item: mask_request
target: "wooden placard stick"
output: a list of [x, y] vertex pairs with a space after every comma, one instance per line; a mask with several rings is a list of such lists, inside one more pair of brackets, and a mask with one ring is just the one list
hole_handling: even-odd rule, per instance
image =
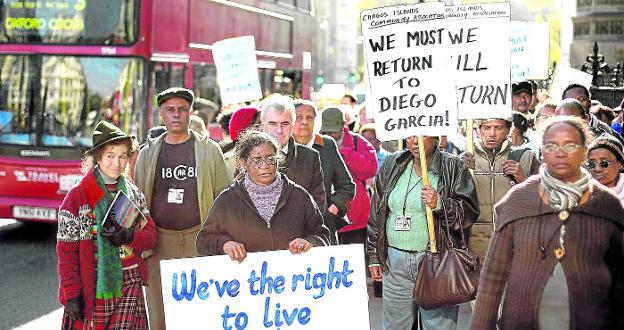
[[[424, 141], [423, 136], [418, 136], [419, 157], [420, 161], [421, 168], [422, 180], [423, 185], [429, 185], [429, 180], [427, 170], [427, 162], [426, 155], [424, 147]], [[428, 228], [430, 248], [432, 253], [437, 253], [437, 249], [433, 216], [432, 210], [429, 205], [425, 204], [426, 209], [426, 213]]]
[[467, 140], [467, 151], [472, 154], [474, 155], [474, 123], [473, 119], [468, 119], [467, 122], [467, 130], [466, 134]]

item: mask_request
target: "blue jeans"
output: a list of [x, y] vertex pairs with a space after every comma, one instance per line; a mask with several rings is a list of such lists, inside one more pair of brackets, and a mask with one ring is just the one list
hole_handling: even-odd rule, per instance
[[[384, 330], [411, 330], [413, 325], [416, 321], [419, 307], [413, 303], [413, 293], [414, 283], [420, 260], [424, 257], [424, 252], [411, 252], [399, 250], [389, 247], [388, 252], [388, 271], [383, 274], [383, 290], [382, 324]], [[459, 305], [441, 308], [428, 310], [420, 309], [420, 313], [423, 327], [423, 329], [456, 329]]]

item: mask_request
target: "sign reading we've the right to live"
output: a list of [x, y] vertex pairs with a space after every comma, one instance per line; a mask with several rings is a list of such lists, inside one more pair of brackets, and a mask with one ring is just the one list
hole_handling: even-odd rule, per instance
[[361, 12], [361, 17], [366, 63], [370, 89], [370, 101], [366, 106], [374, 115], [378, 138], [383, 141], [400, 139], [415, 135], [432, 136], [451, 135], [456, 133], [458, 119], [507, 118], [511, 113], [510, 57], [509, 53], [510, 13], [510, 3], [498, 3], [474, 5], [446, 6], [441, 2], [424, 3], [377, 8]]
[[242, 263], [234, 262], [227, 256], [219, 256], [166, 260], [161, 261], [161, 279], [167, 329], [222, 329], [226, 330], [287, 329], [337, 329], [354, 330], [369, 329], [368, 297], [362, 244], [327, 247], [315, 247], [303, 254], [293, 255], [288, 251], [249, 253]]

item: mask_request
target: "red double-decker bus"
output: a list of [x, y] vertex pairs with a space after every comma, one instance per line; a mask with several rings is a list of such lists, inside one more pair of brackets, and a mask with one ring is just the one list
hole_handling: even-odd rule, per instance
[[56, 221], [56, 210], [64, 195], [80, 177], [80, 159], [83, 152], [90, 148], [93, 128], [99, 120], [107, 120], [142, 139], [149, 128], [158, 123], [158, 114], [153, 105], [153, 96], [170, 86], [185, 86], [194, 90], [197, 97], [220, 103], [215, 67], [211, 51], [213, 42], [227, 38], [248, 35], [255, 36], [260, 81], [264, 94], [279, 92], [308, 98], [309, 88], [313, 21], [311, 0], [142, 0], [3, 0], [0, 6], [0, 218], [13, 218], [23, 221]]

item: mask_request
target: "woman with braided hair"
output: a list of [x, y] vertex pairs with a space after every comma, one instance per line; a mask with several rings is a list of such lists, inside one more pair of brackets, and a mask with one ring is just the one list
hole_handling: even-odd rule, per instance
[[[155, 246], [157, 237], [154, 223], [147, 208], [144, 196], [135, 185], [128, 181], [125, 174], [129, 159], [136, 150], [135, 139], [110, 123], [102, 121], [96, 125], [93, 136], [93, 147], [87, 152], [83, 161], [83, 178], [67, 194], [59, 209], [57, 240], [57, 247], [59, 282], [59, 302], [64, 305], [62, 329], [147, 329], [148, 325], [142, 288], [147, 279], [147, 269], [140, 252], [151, 249]], [[115, 222], [110, 226], [104, 220], [113, 198], [120, 189], [134, 202], [143, 215], [132, 228], [123, 228]]]
[[[495, 329], [497, 325], [502, 329], [624, 329], [624, 256], [623, 252], [624, 210], [615, 194], [595, 180], [582, 166], [586, 162], [591, 135], [587, 124], [578, 117], [559, 116], [549, 119], [543, 127], [541, 152], [544, 161], [539, 173], [512, 188], [495, 207], [497, 217], [494, 232], [481, 276], [471, 329]], [[502, 318], [496, 319], [502, 299]]]

